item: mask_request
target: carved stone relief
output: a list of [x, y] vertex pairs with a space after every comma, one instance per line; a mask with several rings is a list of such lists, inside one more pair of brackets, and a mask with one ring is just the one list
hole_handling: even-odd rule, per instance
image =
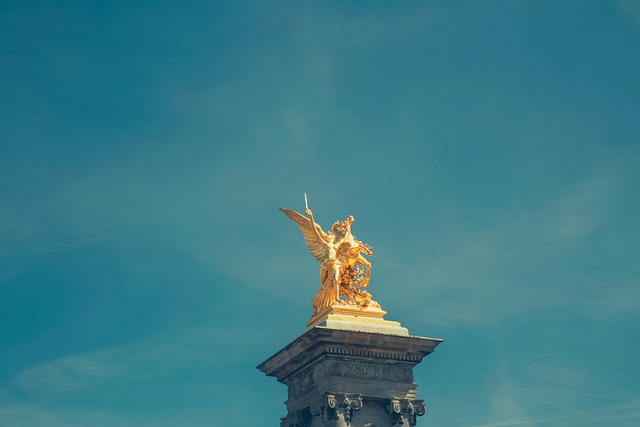
[[297, 411], [289, 414], [285, 417], [281, 419], [280, 427], [306, 427], [309, 423], [311, 415], [308, 409], [306, 409], [301, 411]]
[[307, 390], [316, 384], [316, 382], [314, 379], [314, 370], [308, 370], [303, 373], [292, 379], [287, 383], [289, 396], [299, 395]]
[[324, 377], [331, 376], [382, 381], [409, 382], [413, 382], [413, 372], [411, 367], [354, 361], [334, 360], [327, 360], [314, 368], [313, 375], [313, 379], [316, 383]]
[[399, 425], [403, 425], [406, 421], [409, 426], [413, 427], [416, 423], [416, 417], [424, 415], [426, 411], [426, 407], [423, 400], [411, 400], [403, 398], [397, 398], [393, 397], [388, 400], [388, 402], [385, 406], [385, 410], [389, 414], [392, 425], [398, 424]]
[[337, 393], [328, 392], [316, 405], [310, 408], [310, 413], [315, 416], [320, 416], [323, 423], [332, 420], [342, 420], [348, 424], [353, 420], [354, 412], [360, 410], [363, 406], [361, 394]]

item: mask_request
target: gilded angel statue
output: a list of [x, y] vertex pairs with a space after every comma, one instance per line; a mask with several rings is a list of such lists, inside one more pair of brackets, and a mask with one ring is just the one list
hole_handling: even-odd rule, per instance
[[336, 221], [332, 226], [331, 230], [325, 233], [321, 227], [315, 223], [312, 211], [307, 207], [304, 212], [308, 217], [290, 209], [280, 208], [283, 213], [296, 223], [302, 232], [311, 254], [320, 264], [320, 288], [312, 300], [314, 311], [313, 316], [325, 308], [335, 304], [353, 305], [363, 307], [380, 307], [377, 303], [371, 300], [371, 295], [363, 289], [369, 283], [371, 265], [361, 254], [372, 255], [371, 247], [357, 240], [351, 233], [351, 225], [354, 220], [352, 216], [348, 216], [343, 222]]

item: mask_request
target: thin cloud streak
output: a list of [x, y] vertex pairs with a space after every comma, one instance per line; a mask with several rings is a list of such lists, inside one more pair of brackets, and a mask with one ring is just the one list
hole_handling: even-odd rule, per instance
[[[440, 324], [488, 325], [496, 323], [506, 316], [524, 315], [542, 307], [567, 306], [589, 313], [592, 306], [607, 306], [607, 312], [637, 312], [640, 307], [640, 299], [631, 298], [636, 292], [632, 286], [625, 285], [624, 279], [617, 283], [608, 283], [605, 288], [598, 281], [574, 268], [568, 269], [563, 264], [563, 259], [572, 260], [586, 238], [596, 233], [608, 223], [610, 214], [616, 207], [616, 196], [610, 196], [610, 189], [616, 183], [604, 178], [598, 178], [579, 185], [549, 202], [544, 209], [503, 218], [490, 225], [467, 232], [460, 230], [459, 235], [446, 242], [433, 242], [433, 246], [448, 248], [440, 253], [432, 253], [433, 258], [418, 261], [410, 271], [395, 272], [403, 283], [416, 283], [415, 276], [429, 278], [425, 291], [441, 303], [429, 312], [429, 321]], [[530, 273], [533, 268], [543, 271], [534, 282]], [[401, 266], [404, 262], [396, 261], [394, 265]], [[582, 268], [588, 268], [587, 263], [581, 263]], [[393, 269], [394, 260], [388, 266]], [[404, 304], [413, 305], [405, 299]]]
[[629, 20], [631, 25], [633, 26], [635, 30], [640, 30], [640, 0], [618, 0], [618, 4], [619, 12], [622, 16]]
[[212, 349], [212, 343], [217, 341], [238, 342], [237, 336], [230, 330], [222, 331], [216, 328], [195, 328], [187, 330], [176, 330], [167, 332], [140, 342], [124, 346], [109, 348], [66, 356], [30, 367], [18, 373], [7, 385], [15, 387], [21, 392], [39, 396], [44, 399], [64, 393], [100, 388], [108, 384], [122, 384], [132, 380], [157, 377], [170, 374], [178, 370], [188, 370], [193, 366], [210, 363], [215, 359], [217, 363], [233, 360], [233, 356], [222, 348]]
[[17, 264], [6, 268], [2, 270], [0, 270], [0, 284], [4, 282], [8, 281], [17, 276], [21, 272], [23, 268], [23, 264]]
[[[213, 372], [238, 362], [241, 354], [252, 360], [239, 362], [244, 366], [256, 366], [251, 351], [260, 340], [259, 331], [239, 333], [227, 324], [222, 328], [215, 325], [169, 330], [143, 341], [121, 346], [74, 354], [41, 363], [23, 370], [0, 387], [0, 419], [3, 426], [38, 427], [45, 425], [51, 427], [69, 427], [78, 425], [135, 427], [142, 426], [210, 425], [217, 419], [217, 414], [176, 412], [153, 415], [122, 414], [110, 409], [73, 408], [50, 412], [56, 401], [75, 400], [76, 396], [89, 396], [124, 387], [135, 387], [137, 383], [154, 382], [176, 374], [188, 376], [190, 371]], [[216, 384], [219, 376], [211, 374], [209, 388], [224, 390], [228, 385]]]
[[609, 405], [604, 406], [588, 410], [579, 411], [575, 411], [570, 414], [555, 414], [533, 417], [512, 418], [494, 422], [482, 424], [475, 424], [470, 427], [495, 427], [518, 426], [533, 426], [541, 424], [552, 424], [559, 427], [567, 427], [581, 425], [588, 425], [617, 420], [628, 420], [631, 426], [631, 422], [640, 421], [640, 398], [636, 400]]

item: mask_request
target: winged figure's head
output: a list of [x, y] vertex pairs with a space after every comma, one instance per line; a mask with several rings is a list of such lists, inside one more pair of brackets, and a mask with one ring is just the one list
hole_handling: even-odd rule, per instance
[[348, 216], [345, 220], [341, 222], [339, 221], [334, 222], [332, 226], [332, 230], [337, 234], [344, 234], [349, 231], [350, 231], [350, 227], [354, 220], [354, 216]]

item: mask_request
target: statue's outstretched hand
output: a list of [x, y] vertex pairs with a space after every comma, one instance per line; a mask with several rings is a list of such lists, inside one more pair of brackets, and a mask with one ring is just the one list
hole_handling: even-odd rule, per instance
[[304, 212], [309, 216], [312, 216], [312, 214], [311, 210], [307, 208]]

